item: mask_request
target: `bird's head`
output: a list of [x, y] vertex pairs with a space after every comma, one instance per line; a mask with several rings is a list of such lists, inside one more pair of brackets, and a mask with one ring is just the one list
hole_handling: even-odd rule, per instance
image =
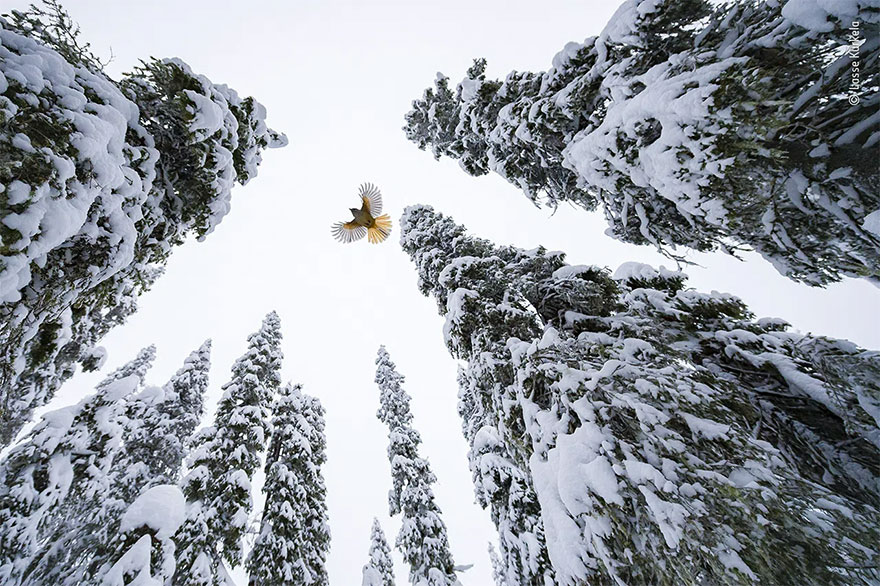
[[357, 208], [349, 208], [349, 209], [353, 216], [357, 216], [357, 214], [360, 210]]

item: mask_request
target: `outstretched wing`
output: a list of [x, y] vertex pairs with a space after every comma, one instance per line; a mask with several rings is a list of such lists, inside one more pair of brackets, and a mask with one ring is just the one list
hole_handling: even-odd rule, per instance
[[362, 205], [371, 216], [376, 217], [382, 213], [382, 197], [380, 191], [376, 186], [370, 183], [365, 183], [360, 186], [359, 195], [362, 201]]
[[331, 229], [331, 232], [334, 238], [340, 242], [345, 243], [353, 242], [363, 238], [367, 235], [367, 228], [359, 225], [353, 222], [341, 222], [341, 221], [334, 224]]

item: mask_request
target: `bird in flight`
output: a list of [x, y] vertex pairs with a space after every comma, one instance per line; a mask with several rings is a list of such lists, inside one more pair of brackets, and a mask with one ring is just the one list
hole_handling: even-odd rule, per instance
[[357, 241], [366, 236], [371, 243], [379, 243], [387, 239], [391, 231], [391, 219], [387, 214], [381, 215], [382, 209], [382, 199], [381, 194], [377, 187], [370, 183], [360, 185], [359, 196], [362, 203], [361, 208], [349, 208], [353, 216], [352, 220], [345, 222], [341, 221], [334, 224], [331, 231], [334, 238], [341, 242], [346, 243]]

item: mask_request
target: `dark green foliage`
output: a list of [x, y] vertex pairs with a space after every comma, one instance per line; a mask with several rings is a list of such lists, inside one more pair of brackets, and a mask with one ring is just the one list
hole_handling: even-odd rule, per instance
[[718, 4], [702, 0], [652, 2], [633, 0], [622, 5], [602, 34], [579, 45], [571, 43], [553, 59], [553, 67], [544, 73], [512, 72], [502, 80], [486, 79], [486, 60], [478, 59], [454, 91], [442, 75], [406, 115], [406, 137], [435, 155], [453, 157], [472, 176], [494, 171], [521, 189], [531, 201], [555, 206], [566, 200], [590, 210], [602, 208], [613, 237], [632, 243], [654, 245], [667, 254], [683, 260], [676, 246], [733, 253], [750, 248], [767, 258], [783, 275], [818, 287], [848, 276], [880, 280], [880, 237], [865, 219], [880, 208], [880, 145], [876, 115], [880, 44], [876, 11], [865, 7], [856, 42], [861, 87], [852, 89], [852, 55], [842, 53], [852, 32], [847, 12], [854, 4], [827, 7], [827, 27], [788, 19], [784, 2], [745, 0]]
[[[548, 578], [559, 584], [783, 584], [872, 584], [878, 579], [876, 548], [880, 518], [880, 356], [843, 341], [791, 333], [781, 320], [755, 320], [741, 301], [729, 295], [688, 290], [682, 273], [627, 262], [612, 276], [597, 267], [566, 265], [561, 253], [500, 247], [467, 235], [462, 227], [426, 206], [413, 206], [401, 218], [401, 244], [418, 268], [420, 289], [438, 298], [447, 346], [454, 357], [465, 362], [460, 373], [460, 411], [479, 503], [488, 507], [499, 530], [501, 560], [508, 583], [535, 585]], [[510, 536], [530, 535], [531, 550]], [[523, 568], [523, 554], [539, 568]]]
[[152, 285], [175, 246], [191, 235], [202, 240], [227, 214], [232, 187], [254, 178], [263, 148], [284, 145], [284, 137], [265, 127], [265, 109], [250, 97], [242, 99], [232, 90], [194, 73], [177, 59], [151, 60], [116, 82], [103, 73], [100, 62], [79, 39], [77, 26], [54, 0], [0, 19], [0, 72], [4, 73], [0, 99], [0, 332], [0, 444], [8, 443], [37, 407], [45, 403], [81, 362], [84, 368], [95, 368], [99, 338], [136, 310], [136, 297]]

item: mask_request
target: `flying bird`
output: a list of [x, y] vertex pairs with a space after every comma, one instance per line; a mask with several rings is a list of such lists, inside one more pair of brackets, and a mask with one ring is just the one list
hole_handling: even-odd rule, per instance
[[381, 194], [377, 187], [370, 183], [360, 185], [359, 196], [362, 203], [361, 208], [349, 208], [353, 216], [352, 220], [346, 222], [341, 221], [334, 224], [331, 231], [334, 238], [341, 242], [346, 243], [357, 241], [366, 236], [371, 243], [379, 243], [387, 239], [391, 231], [391, 219], [387, 214], [381, 215], [382, 209], [382, 199]]

